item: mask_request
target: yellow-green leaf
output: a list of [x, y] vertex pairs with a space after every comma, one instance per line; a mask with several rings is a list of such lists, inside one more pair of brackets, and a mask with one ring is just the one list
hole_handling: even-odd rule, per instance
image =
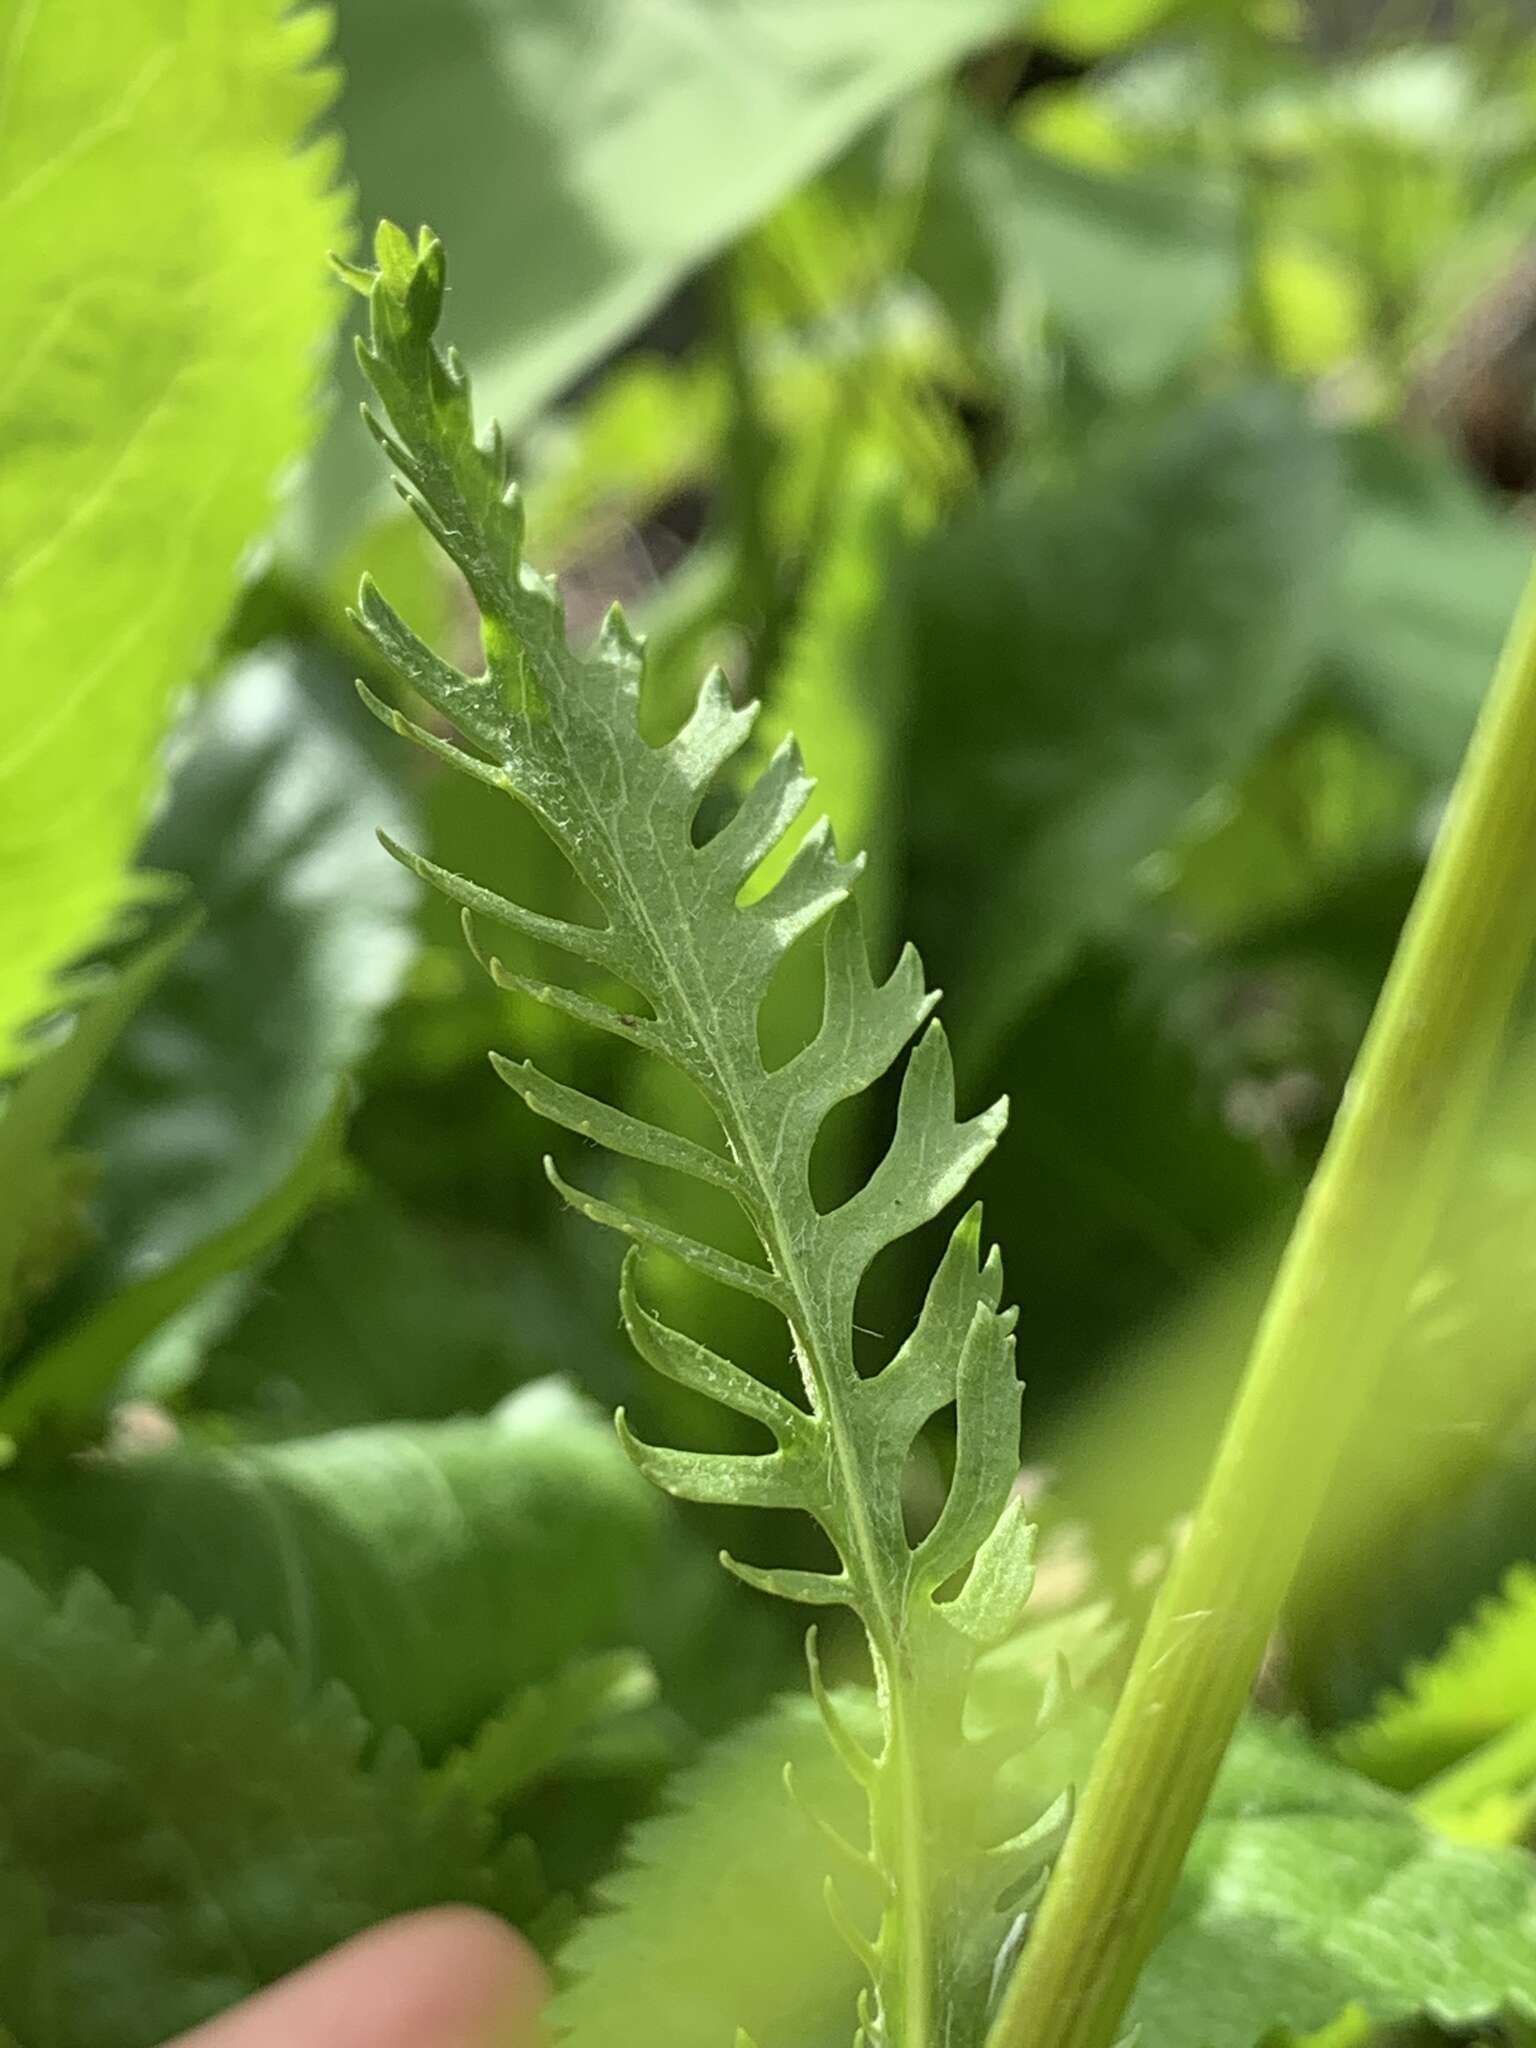
[[0, 0], [0, 222], [6, 253], [0, 320], [0, 624], [0, 1070], [20, 1059], [19, 1032], [49, 1006], [57, 971], [100, 938], [128, 892], [125, 868], [155, 786], [158, 748], [178, 691], [196, 676], [229, 605], [244, 553], [270, 521], [275, 483], [309, 437], [312, 370], [332, 312], [323, 256], [344, 228], [329, 148], [307, 140], [331, 87], [315, 62], [329, 18], [267, 0], [120, 0], [101, 8], [54, 0]]

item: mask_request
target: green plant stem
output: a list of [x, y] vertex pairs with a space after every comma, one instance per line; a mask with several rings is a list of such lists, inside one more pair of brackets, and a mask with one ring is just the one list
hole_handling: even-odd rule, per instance
[[1326, 1149], [1283, 1258], [1196, 1520], [1155, 1605], [1038, 1921], [993, 2025], [991, 2048], [1108, 2048], [1160, 1929], [1182, 1862], [1320, 1505], [1378, 1381], [1397, 1313], [1425, 1253], [1445, 1186], [1493, 1067], [1536, 937], [1536, 577], [1526, 593]]
[[1536, 1715], [1530, 1715], [1432, 1779], [1414, 1796], [1415, 1809], [1424, 1820], [1436, 1826], [1452, 1823], [1489, 1799], [1505, 1795], [1528, 1802], [1536, 1778]]

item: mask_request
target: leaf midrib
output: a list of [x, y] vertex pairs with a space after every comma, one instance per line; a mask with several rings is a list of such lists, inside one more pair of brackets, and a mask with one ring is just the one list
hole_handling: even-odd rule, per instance
[[[835, 1356], [835, 1334], [818, 1332], [812, 1297], [792, 1248], [792, 1235], [750, 1117], [751, 1094], [731, 1057], [693, 936], [694, 924], [669, 874], [673, 915], [664, 928], [652, 915], [643, 889], [583, 774], [581, 762], [561, 732], [557, 737], [570, 784], [580, 792], [591, 829], [605, 846], [631, 915], [714, 1072], [705, 1083], [731, 1148], [752, 1178], [757, 1199], [749, 1205], [749, 1221], [792, 1298], [791, 1327], [811, 1398], [820, 1400], [842, 1483], [844, 1507], [876, 1612], [864, 1618], [878, 1657], [884, 1662], [891, 1696], [886, 1718], [888, 1748], [881, 1765], [893, 1765], [899, 1805], [901, 1962], [906, 2030], [900, 2048], [927, 2048], [928, 2023], [926, 1906], [930, 1891], [923, 1869], [920, 1778], [910, 1740], [901, 1665], [900, 1588], [894, 1600], [868, 1513], [830, 1360]], [[579, 695], [571, 676], [561, 673], [563, 648], [513, 630], [525, 660], [532, 660], [549, 695]], [[673, 965], [679, 953], [687, 955], [699, 995]]]

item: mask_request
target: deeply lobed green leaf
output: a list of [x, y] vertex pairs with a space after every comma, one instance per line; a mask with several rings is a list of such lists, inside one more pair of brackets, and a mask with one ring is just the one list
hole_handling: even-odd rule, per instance
[[[856, 1912], [873, 1914], [879, 1902], [875, 1876], [839, 1843], [866, 1833], [857, 1788], [826, 1743], [811, 1701], [788, 1698], [717, 1743], [669, 1786], [664, 1810], [632, 1831], [619, 1867], [596, 1890], [595, 1909], [558, 1955], [559, 1991], [550, 2014], [556, 2039], [570, 2048], [600, 2048], [620, 2037], [632, 2048], [717, 2048], [739, 2025], [760, 2048], [847, 2048], [847, 2008], [858, 1987], [859, 1969], [821, 1907], [827, 1881], [843, 1886]], [[1037, 1624], [982, 1663], [975, 1695], [978, 1728], [996, 1735], [1034, 1720], [1053, 1669], [1063, 1660], [1077, 1688], [1077, 1705], [1040, 1749], [1009, 1767], [996, 1804], [999, 1823], [1021, 1829], [1048, 1812], [1056, 1785], [1082, 1768], [1102, 1723], [1102, 1709], [1085, 1690], [1115, 1640], [1100, 1611], [1085, 1610], [1055, 1623]], [[839, 1687], [832, 1696], [840, 1727], [866, 1747], [879, 1742], [880, 1714], [876, 1700], [861, 1687]], [[783, 1796], [786, 1764], [797, 1798]]]
[[[966, 1705], [978, 1650], [1015, 1628], [1031, 1583], [1031, 1532], [1010, 1498], [1017, 1470], [1020, 1393], [998, 1254], [983, 1255], [975, 1210], [956, 1228], [913, 1331], [884, 1371], [865, 1379], [853, 1353], [856, 1294], [875, 1256], [945, 1209], [998, 1137], [1005, 1106], [959, 1120], [949, 1050], [912, 949], [876, 983], [849, 895], [859, 864], [842, 862], [825, 827], [812, 828], [766, 889], [751, 885], [811, 795], [792, 740], [781, 745], [720, 829], [699, 843], [698, 814], [754, 722], [712, 673], [680, 731], [659, 747], [641, 735], [642, 648], [615, 608], [589, 654], [570, 648], [558, 592], [524, 558], [522, 511], [495, 427], [477, 441], [466, 371], [434, 345], [446, 278], [441, 245], [425, 230], [415, 245], [388, 222], [378, 230], [375, 271], [349, 273], [369, 298], [371, 331], [360, 355], [390, 422], [369, 421], [397, 470], [401, 494], [464, 575], [480, 612], [486, 669], [471, 676], [428, 647], [365, 579], [359, 621], [402, 680], [458, 730], [461, 745], [373, 699], [385, 722], [470, 776], [519, 800], [560, 850], [597, 908], [593, 922], [556, 918], [392, 847], [477, 923], [495, 921], [575, 962], [570, 982], [534, 982], [488, 963], [494, 977], [658, 1057], [691, 1083], [714, 1117], [714, 1143], [700, 1144], [574, 1089], [525, 1061], [497, 1066], [533, 1109], [612, 1153], [704, 1181], [740, 1206], [759, 1253], [742, 1259], [549, 1172], [573, 1207], [635, 1240], [622, 1291], [626, 1327], [655, 1370], [754, 1419], [774, 1441], [762, 1455], [721, 1455], [644, 1446], [619, 1422], [630, 1455], [658, 1484], [689, 1500], [801, 1509], [821, 1524], [838, 1561], [828, 1572], [732, 1566], [752, 1586], [818, 1605], [847, 1604], [861, 1617], [875, 1657], [884, 1733], [876, 1754], [844, 1739], [841, 1751], [869, 1794], [871, 1862], [887, 1882], [876, 1932], [863, 1933], [844, 1906], [838, 1916], [876, 1985], [862, 2025], [870, 2042], [920, 2043], [934, 2031], [977, 2022], [1012, 1913], [1001, 1909], [1050, 1850], [1048, 1835], [997, 1844], [990, 1798], [998, 1755], [966, 1738]], [[804, 1400], [791, 1403], [660, 1319], [645, 1305], [637, 1248], [658, 1250], [780, 1311], [788, 1325]], [[811, 1156], [828, 1113], [881, 1079], [915, 1035], [888, 1150], [864, 1186], [825, 1212], [811, 1198]], [[795, 941], [822, 926], [823, 1013], [812, 1039], [779, 1067], [764, 1063], [758, 1024], [771, 984]], [[932, 1416], [953, 1404], [958, 1425], [955, 1475], [935, 1525], [914, 1543], [905, 1525], [901, 1483], [913, 1446]], [[621, 1005], [602, 996], [615, 983], [635, 993]]]

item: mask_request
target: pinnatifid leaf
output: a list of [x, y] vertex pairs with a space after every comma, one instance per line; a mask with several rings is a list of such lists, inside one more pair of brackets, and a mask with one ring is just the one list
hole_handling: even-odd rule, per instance
[[[738, 1577], [768, 1593], [854, 1608], [871, 1643], [885, 1725], [867, 1791], [874, 1866], [906, 1878], [884, 1887], [872, 1920], [846, 1896], [836, 1908], [875, 1985], [866, 2033], [884, 2042], [977, 2019], [1011, 1921], [1001, 1901], [1018, 1874], [989, 1863], [998, 1757], [967, 1740], [966, 1705], [982, 1636], [1018, 1614], [1028, 1589], [1027, 1546], [1005, 1536], [989, 1550], [984, 1586], [951, 1617], [945, 1603], [1001, 1522], [1014, 1527], [1021, 1397], [997, 1254], [984, 1255], [977, 1211], [959, 1222], [915, 1328], [887, 1370], [865, 1379], [854, 1360], [855, 1297], [874, 1259], [951, 1204], [1002, 1131], [1005, 1105], [959, 1117], [949, 1047], [911, 950], [876, 983], [850, 897], [861, 863], [842, 859], [823, 820], [754, 886], [811, 793], [791, 742], [778, 750], [722, 827], [698, 843], [699, 814], [754, 725], [716, 671], [674, 738], [653, 746], [640, 730], [644, 650], [616, 608], [586, 655], [570, 647], [558, 592], [525, 558], [522, 505], [495, 427], [477, 438], [467, 370], [434, 342], [446, 285], [442, 244], [425, 228], [415, 244], [388, 222], [379, 229], [362, 365], [389, 417], [369, 423], [396, 469], [399, 492], [465, 577], [480, 614], [486, 670], [470, 676], [424, 642], [367, 581], [357, 618], [383, 660], [459, 732], [475, 780], [498, 782], [536, 818], [593, 900], [595, 919], [578, 924], [551, 919], [407, 852], [400, 857], [477, 919], [504, 924], [571, 957], [574, 1008], [584, 964], [634, 990], [648, 1048], [690, 1080], [714, 1117], [717, 1143], [701, 1147], [511, 1061], [499, 1068], [533, 1108], [614, 1153], [711, 1183], [742, 1210], [761, 1257], [746, 1261], [549, 1172], [558, 1191], [583, 1214], [779, 1310], [787, 1324], [804, 1404], [752, 1403], [777, 1442], [760, 1457], [671, 1450], [623, 1438], [640, 1469], [685, 1499], [794, 1507], [815, 1517], [840, 1563], [816, 1574], [734, 1563]], [[828, 1113], [882, 1079], [912, 1038], [888, 1150], [862, 1187], [825, 1212], [811, 1197], [811, 1154]], [[758, 1038], [763, 1003], [791, 946], [819, 926], [826, 986], [820, 1028], [796, 1055], [770, 1069]], [[905, 1523], [901, 1483], [915, 1442], [932, 1417], [953, 1404], [959, 1434], [954, 1480], [934, 1527], [914, 1545]], [[736, 1370], [662, 1325], [645, 1304], [631, 1263], [624, 1303], [640, 1349], [671, 1376], [747, 1407]]]
[[[557, 1958], [561, 1989], [550, 2014], [557, 2048], [604, 2048], [621, 2038], [628, 2048], [720, 2048], [739, 2027], [760, 2048], [847, 2048], [861, 1969], [822, 1906], [823, 1887], [832, 1880], [856, 1934], [876, 1921], [884, 1880], [867, 1861], [868, 1825], [855, 1775], [873, 1764], [882, 1729], [876, 1701], [862, 1687], [823, 1688], [817, 1672], [815, 1700], [790, 1697], [718, 1741], [668, 1789], [666, 1810], [633, 1830], [621, 1866], [598, 1887], [594, 1911]], [[1064, 1650], [1083, 1688], [1111, 1642], [1101, 1615], [1083, 1614], [1061, 1626], [1037, 1625], [984, 1663], [985, 1729], [994, 1734], [1036, 1721], [1054, 1656]], [[999, 1831], [1023, 1832], [1057, 1806], [1061, 1785], [1080, 1775], [1102, 1722], [1085, 1689], [1045, 1744], [1016, 1762], [992, 1816]], [[834, 1754], [818, 1725], [825, 1716], [841, 1733], [847, 1751]], [[708, 1934], [701, 1939], [700, 1900], [707, 1900]]]
[[0, 1899], [7, 1909], [0, 1941], [0, 2027], [48, 2048], [151, 2048], [392, 1913], [453, 1901], [528, 1910], [534, 1895], [517, 1857], [498, 1857], [489, 1826], [461, 1801], [442, 1798], [398, 1735], [381, 1740], [339, 1687], [309, 1697], [276, 1644], [245, 1648], [225, 1623], [203, 1628], [165, 1600], [141, 1621], [86, 1577], [54, 1600], [7, 1562], [0, 1569]]

